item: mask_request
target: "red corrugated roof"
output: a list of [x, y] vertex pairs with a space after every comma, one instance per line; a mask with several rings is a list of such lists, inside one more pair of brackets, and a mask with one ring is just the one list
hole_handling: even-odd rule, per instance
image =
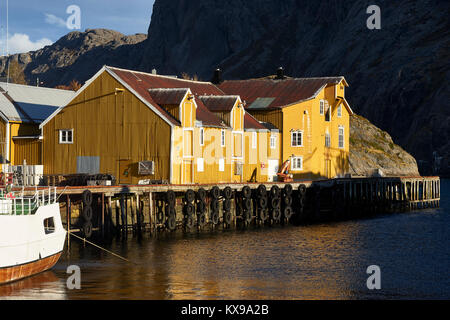
[[214, 112], [221, 111], [231, 111], [234, 106], [239, 98], [239, 96], [219, 95], [210, 95], [206, 96], [198, 96], [209, 110]]
[[182, 101], [183, 99], [186, 95], [189, 89], [187, 88], [160, 88], [156, 89], [149, 89], [150, 94], [152, 98], [157, 104], [162, 105], [179, 105]]
[[272, 101], [268, 100], [270, 102], [264, 107], [269, 108], [283, 107], [301, 101], [310, 99], [317, 95], [320, 89], [329, 84], [334, 84], [338, 83], [344, 79], [344, 77], [326, 77], [322, 78], [290, 78], [282, 80], [266, 79], [235, 80], [225, 81], [218, 87], [227, 94], [239, 95], [243, 101], [246, 100], [246, 108], [251, 107], [251, 104], [258, 98], [274, 98]]
[[[155, 96], [156, 102], [153, 98], [154, 93], [149, 91], [149, 89], [173, 88], [179, 88], [184, 89], [189, 88], [194, 95], [224, 95], [223, 91], [222, 91], [213, 84], [209, 82], [203, 82], [187, 80], [135, 71], [127, 70], [111, 67], [106, 67], [126, 83], [144, 99], [159, 110], [171, 122], [176, 125], [180, 125], [179, 121], [178, 121], [167, 112], [164, 108], [159, 105], [164, 100], [160, 100]], [[203, 125], [208, 126], [227, 127], [223, 125], [221, 120], [208, 110], [198, 97], [196, 97], [197, 110], [196, 111], [197, 120], [202, 121]], [[175, 94], [172, 98], [176, 99]]]
[[256, 119], [250, 114], [247, 111], [244, 116], [244, 128], [247, 129], [264, 130], [267, 128], [264, 126]]

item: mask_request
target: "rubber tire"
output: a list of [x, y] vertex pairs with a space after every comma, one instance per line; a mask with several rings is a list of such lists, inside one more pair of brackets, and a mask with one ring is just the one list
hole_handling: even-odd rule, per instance
[[203, 201], [206, 199], [207, 192], [206, 191], [204, 188], [199, 188], [197, 192], [197, 199]]
[[286, 196], [283, 198], [283, 202], [285, 206], [291, 206], [292, 204], [292, 197], [290, 196]]
[[268, 216], [268, 209], [266, 208], [262, 209], [260, 209], [259, 212], [259, 219], [263, 222], [267, 220]]
[[233, 192], [231, 188], [231, 187], [228, 186], [224, 188], [222, 192], [223, 196], [227, 199], [231, 199], [232, 197], [232, 192]]
[[225, 224], [230, 225], [231, 223], [231, 212], [229, 211], [225, 211], [223, 214], [223, 220]]
[[219, 187], [215, 186], [210, 190], [210, 194], [212, 198], [217, 199], [218, 199], [220, 195], [220, 191]]
[[306, 186], [304, 184], [300, 184], [298, 188], [300, 198], [301, 197], [303, 197], [306, 193]]
[[250, 198], [246, 198], [242, 200], [242, 204], [244, 209], [249, 210], [251, 209], [251, 200]]
[[281, 202], [279, 198], [272, 198], [270, 204], [271, 202], [271, 208], [279, 208]]
[[82, 212], [82, 216], [85, 221], [91, 221], [93, 216], [93, 211], [91, 206], [85, 205], [83, 208]]
[[82, 198], [83, 204], [87, 205], [85, 206], [90, 206], [92, 203], [92, 199], [93, 197], [91, 191], [86, 189], [87, 190], [84, 190], [82, 194]]
[[164, 222], [164, 213], [162, 208], [157, 207], [156, 212], [156, 219], [159, 224], [165, 223]]
[[291, 195], [293, 190], [292, 185], [288, 184], [287, 183], [284, 187], [283, 192], [284, 190], [284, 194], [289, 196]]
[[168, 190], [166, 193], [166, 198], [167, 204], [174, 205], [175, 205], [176, 196], [173, 190]]
[[183, 208], [184, 214], [189, 216], [193, 215], [193, 214], [195, 210], [195, 209], [194, 205], [190, 202], [188, 202], [188, 204], [187, 202]]
[[218, 211], [212, 211], [211, 214], [211, 222], [214, 224], [212, 225], [217, 225], [219, 222], [219, 215]]
[[279, 187], [275, 185], [271, 187], [270, 192], [273, 198], [274, 197], [279, 197], [281, 192]]
[[191, 203], [195, 200], [195, 193], [192, 189], [188, 189], [185, 193], [185, 198], [186, 202]]
[[219, 209], [219, 201], [216, 199], [212, 199], [210, 205], [211, 210], [214, 211], [218, 211]]
[[226, 211], [230, 211], [231, 207], [231, 200], [227, 199], [223, 202], [223, 210]]
[[185, 217], [184, 222], [186, 228], [191, 229], [193, 228], [195, 224], [194, 217], [191, 215]]
[[257, 192], [260, 197], [266, 196], [267, 192], [267, 190], [265, 186], [266, 185], [259, 185], [257, 189]]
[[169, 205], [169, 206], [166, 207], [166, 215], [167, 217], [176, 216], [176, 211], [174, 207]]
[[244, 220], [248, 223], [250, 223], [252, 219], [252, 215], [250, 211], [248, 210], [244, 210], [243, 214]]
[[82, 229], [82, 234], [84, 238], [90, 238], [92, 235], [93, 230], [93, 226], [91, 221], [85, 221], [82, 226], [81, 231]]
[[275, 221], [279, 221], [281, 217], [281, 210], [277, 208], [273, 210], [272, 213], [272, 217]]
[[268, 201], [267, 197], [262, 197], [258, 199], [258, 204], [259, 208], [263, 209], [267, 208]]
[[242, 189], [242, 194], [244, 198], [250, 198], [251, 196], [251, 190], [249, 186], [244, 186]]
[[205, 213], [206, 209], [206, 203], [203, 201], [199, 201], [197, 204], [197, 213], [201, 214]]
[[203, 227], [206, 223], [206, 217], [204, 213], [197, 215], [197, 224], [201, 227]]
[[289, 206], [288, 206], [284, 208], [283, 213], [284, 217], [289, 220], [292, 216], [293, 215], [293, 211], [291, 207]]
[[166, 222], [167, 226], [168, 229], [172, 231], [176, 229], [176, 220], [175, 216], [170, 216], [167, 220]]

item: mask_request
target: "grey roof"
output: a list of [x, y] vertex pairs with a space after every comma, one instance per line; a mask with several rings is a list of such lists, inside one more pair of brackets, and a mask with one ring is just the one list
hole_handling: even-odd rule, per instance
[[29, 121], [41, 122], [49, 116], [58, 108], [68, 103], [73, 97], [75, 95], [74, 91], [31, 86], [0, 82], [0, 114], [9, 121], [18, 121], [31, 122]]

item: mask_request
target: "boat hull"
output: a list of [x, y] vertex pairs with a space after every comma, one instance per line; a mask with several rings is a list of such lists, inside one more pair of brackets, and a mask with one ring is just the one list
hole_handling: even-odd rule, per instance
[[57, 262], [61, 256], [62, 252], [60, 252], [55, 254], [48, 257], [44, 258], [38, 260], [23, 264], [9, 267], [4, 267], [0, 268], [0, 284], [12, 282], [46, 271], [52, 268]]

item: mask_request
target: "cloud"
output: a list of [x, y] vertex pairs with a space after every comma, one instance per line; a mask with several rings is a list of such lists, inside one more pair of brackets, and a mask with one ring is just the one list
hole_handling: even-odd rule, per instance
[[52, 14], [46, 13], [45, 12], [46, 19], [45, 17], [45, 22], [51, 24], [56, 25], [60, 27], [66, 27], [66, 21], [63, 19]]
[[[34, 42], [30, 40], [30, 37], [26, 34], [19, 33], [15, 33], [13, 36], [9, 36], [8, 42], [9, 46], [9, 54], [19, 53], [23, 53], [40, 49], [47, 45], [51, 45], [53, 42], [47, 38], [43, 38], [38, 40]], [[2, 48], [6, 48], [5, 40], [3, 38], [0, 42]]]

